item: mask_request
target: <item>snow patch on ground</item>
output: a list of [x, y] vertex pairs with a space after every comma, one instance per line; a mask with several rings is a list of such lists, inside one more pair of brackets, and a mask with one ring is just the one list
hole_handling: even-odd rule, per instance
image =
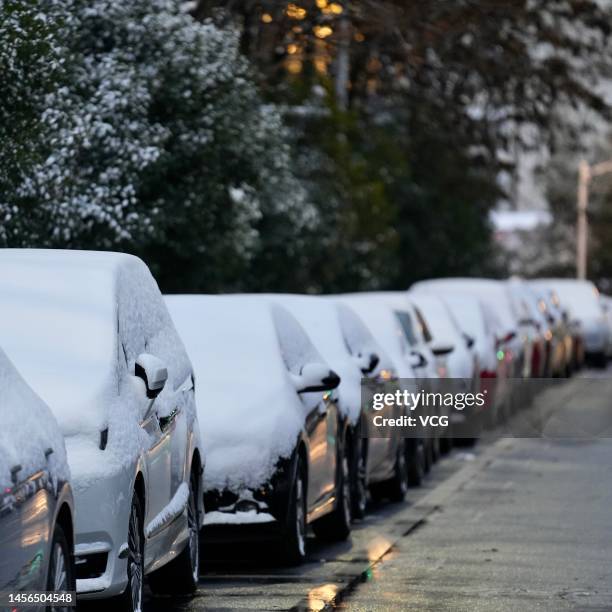
[[231, 513], [215, 511], [206, 513], [204, 520], [204, 525], [228, 525], [251, 524], [258, 524], [274, 522], [276, 519], [271, 515], [267, 513], [260, 513], [254, 510], [250, 511]]

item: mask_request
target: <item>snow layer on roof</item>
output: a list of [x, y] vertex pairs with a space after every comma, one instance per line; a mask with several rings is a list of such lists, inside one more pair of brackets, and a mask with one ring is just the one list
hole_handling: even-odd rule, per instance
[[124, 256], [110, 253], [94, 253], [42, 250], [17, 250], [3, 249], [0, 253], [0, 343], [23, 376], [33, 388], [52, 408], [65, 434], [99, 427], [105, 420], [102, 402], [96, 400], [107, 393], [113, 382], [117, 324], [115, 288], [117, 269]]
[[193, 364], [196, 381], [196, 397], [201, 434], [206, 461], [205, 480], [207, 490], [227, 488], [235, 490], [261, 485], [273, 474], [278, 458], [290, 456], [304, 422], [306, 411], [297, 394], [282, 356], [272, 307], [268, 300], [254, 296], [166, 296], [166, 302]]
[[[168, 382], [155, 402], [157, 412], [162, 416], [177, 407], [177, 402], [185, 409], [188, 425], [196, 416], [184, 394], [175, 392], [191, 375], [191, 367], [182, 343], [175, 330], [156, 283], [145, 264], [136, 257], [122, 254], [69, 251], [2, 250], [0, 256], [0, 340], [30, 385], [49, 405], [65, 436], [69, 462], [75, 488], [87, 488], [112, 473], [117, 473], [133, 463], [150, 441], [139, 425], [149, 404], [144, 392], [144, 383], [134, 376], [134, 362], [140, 353], [148, 352], [163, 360], [168, 370]], [[108, 428], [108, 442], [105, 451], [99, 448], [101, 431]]]
[[560, 279], [549, 278], [545, 279], [538, 279], [536, 286], [553, 290], [558, 294], [562, 307], [567, 308], [573, 317], [580, 319], [592, 319], [601, 317], [603, 313], [599, 299], [599, 294], [594, 284], [588, 281], [573, 279]]
[[[384, 357], [391, 360], [391, 367], [399, 377], [405, 379], [414, 378], [414, 372], [408, 361], [410, 350], [400, 324], [388, 302], [376, 294], [355, 293], [335, 296], [337, 300], [350, 306], [364, 322], [367, 326], [379, 345], [384, 349]], [[385, 369], [384, 359], [381, 359], [381, 367]]]
[[452, 293], [459, 294], [463, 293], [477, 297], [487, 304], [497, 315], [506, 332], [516, 330], [517, 324], [517, 315], [514, 311], [508, 289], [503, 281], [478, 278], [447, 278], [417, 282], [409, 290], [415, 294], [425, 292], [441, 296]]
[[[340, 324], [338, 305], [331, 301], [312, 296], [288, 295], [268, 295], [270, 300], [284, 306], [298, 321], [302, 326], [323, 358], [341, 378], [341, 383], [338, 389], [338, 395], [340, 410], [354, 422], [359, 418], [361, 411], [361, 378], [362, 374], [356, 358], [351, 355]], [[350, 324], [355, 325], [353, 320]]]
[[[69, 475], [63, 438], [50, 410], [26, 383], [8, 359], [2, 350], [0, 350], [0, 416], [2, 423], [0, 430], [0, 488], [12, 487], [11, 470], [14, 466], [22, 465], [17, 477], [22, 481], [40, 469], [48, 468], [53, 482], [69, 480]], [[53, 451], [47, 459], [44, 454], [49, 448]]]

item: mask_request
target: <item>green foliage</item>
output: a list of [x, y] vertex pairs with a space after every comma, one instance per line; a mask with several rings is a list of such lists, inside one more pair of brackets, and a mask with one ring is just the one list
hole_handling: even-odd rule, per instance
[[[59, 34], [65, 17], [60, 4], [44, 0], [0, 0], [0, 108], [0, 213], [4, 212], [4, 223], [8, 221], [15, 212], [4, 205], [35, 163], [47, 154], [42, 116], [45, 110], [45, 97], [62, 84], [64, 56]], [[0, 240], [4, 235], [6, 230], [0, 229]]]

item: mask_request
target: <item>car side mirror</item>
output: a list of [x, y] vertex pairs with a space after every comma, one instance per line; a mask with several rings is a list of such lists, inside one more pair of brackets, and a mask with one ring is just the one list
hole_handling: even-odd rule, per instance
[[326, 365], [319, 363], [311, 363], [304, 365], [299, 375], [292, 375], [294, 384], [298, 393], [323, 392], [332, 390], [338, 387], [341, 380], [339, 376]]
[[412, 368], [422, 368], [427, 366], [428, 362], [426, 358], [425, 358], [423, 354], [417, 351], [412, 351], [411, 354], [413, 356], [413, 360], [411, 364]]
[[508, 343], [513, 340], [516, 336], [516, 332], [514, 331], [510, 331], [500, 338], [498, 338], [496, 343], [498, 347]]
[[471, 348], [470, 349], [474, 346], [475, 342], [475, 339], [471, 336], [469, 334], [465, 334], [464, 332], [463, 336], [465, 340], [467, 348]]
[[362, 374], [366, 375], [370, 374], [375, 370], [378, 365], [380, 361], [380, 357], [375, 353], [371, 353], [368, 360], [367, 365], [362, 366], [361, 369]]
[[439, 357], [447, 355], [454, 351], [455, 347], [452, 343], [442, 342], [438, 342], [434, 341], [434, 342], [431, 346], [431, 350], [436, 357]]
[[164, 388], [168, 378], [167, 368], [161, 360], [151, 354], [143, 353], [136, 358], [134, 375], [144, 381], [146, 389], [146, 394], [148, 399], [156, 399]]
[[563, 310], [562, 313], [562, 319], [564, 324], [568, 324], [570, 319], [569, 314], [567, 310]]

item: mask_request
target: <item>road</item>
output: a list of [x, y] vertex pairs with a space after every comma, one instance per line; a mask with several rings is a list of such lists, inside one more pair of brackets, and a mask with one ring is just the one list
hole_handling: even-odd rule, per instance
[[[144, 611], [299, 610], [396, 610], [475, 611], [574, 610], [582, 612], [612, 611], [612, 439], [555, 440], [506, 438], [493, 431], [471, 452], [454, 451], [437, 465], [423, 488], [410, 490], [407, 503], [380, 505], [363, 521], [356, 524], [350, 542], [329, 546], [311, 539], [308, 561], [301, 569], [279, 568], [265, 545], [233, 546], [207, 550], [197, 596], [182, 601], [148, 597]], [[562, 385], [546, 398], [537, 400], [539, 413], [559, 410], [579, 412], [587, 401], [589, 409], [612, 412], [612, 371], [594, 385], [589, 373]], [[580, 399], [574, 406], [568, 398]]]

